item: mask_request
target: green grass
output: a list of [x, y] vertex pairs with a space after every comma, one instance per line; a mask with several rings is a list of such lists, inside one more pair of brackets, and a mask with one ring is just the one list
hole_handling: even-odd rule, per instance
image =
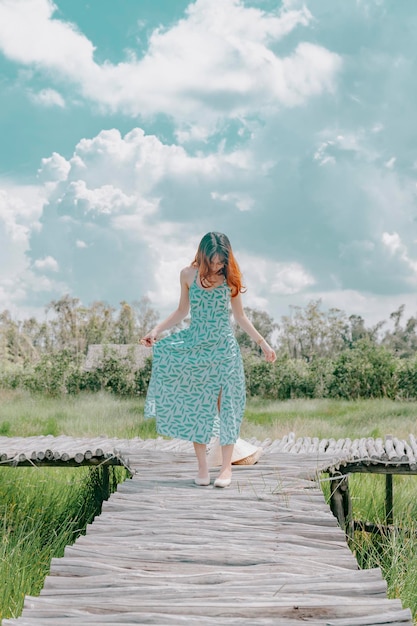
[[269, 401], [253, 398], [248, 401], [242, 432], [242, 436], [255, 436], [262, 440], [263, 438], [280, 439], [286, 434], [293, 431], [299, 437], [308, 436], [323, 439], [331, 437], [337, 439], [341, 438], [382, 437], [387, 434], [393, 434], [400, 438], [408, 438], [409, 433], [416, 433], [417, 411], [417, 402], [394, 401], [385, 399], [349, 401], [316, 399], [308, 400], [292, 400], [283, 402]]
[[[417, 402], [394, 401], [385, 399], [352, 401], [320, 400], [292, 400], [281, 402], [249, 398], [242, 428], [242, 437], [256, 437], [261, 440], [268, 438], [279, 439], [293, 430], [297, 436], [331, 438], [382, 437], [388, 433], [401, 438], [407, 438], [410, 432], [416, 433]], [[154, 420], [143, 420], [144, 398], [119, 398], [106, 393], [88, 394], [58, 398], [31, 396], [28, 392], [0, 390], [0, 434], [11, 436], [55, 435], [62, 434], [79, 437], [104, 435], [110, 437], [132, 438], [137, 437], [147, 438], [156, 436]]]
[[[415, 620], [417, 616], [417, 591], [416, 587], [417, 573], [417, 476], [393, 476], [393, 526], [381, 535], [372, 534], [356, 530], [350, 546], [361, 568], [380, 568], [387, 583], [387, 595], [391, 598], [400, 598], [404, 608], [410, 608]], [[385, 513], [385, 476], [374, 474], [351, 474], [348, 479], [353, 511], [353, 518], [358, 521], [379, 524], [382, 529], [386, 528]], [[325, 481], [321, 484], [328, 502], [331, 483]]]
[[147, 438], [156, 436], [154, 420], [143, 420], [144, 398], [132, 399], [118, 398], [107, 393], [87, 394], [58, 398], [39, 396], [33, 396], [26, 392], [5, 392], [0, 390], [0, 433], [12, 437], [16, 436], [63, 435], [82, 437], [99, 436], [129, 438], [138, 437]]
[[[48, 572], [52, 558], [63, 556], [65, 547], [73, 542], [100, 511], [102, 502], [109, 494], [103, 491], [102, 468], [59, 469], [55, 468], [18, 468], [2, 467], [0, 471], [0, 516], [1, 520], [0, 541], [0, 619], [20, 616], [25, 595], [38, 595]], [[126, 472], [120, 468], [112, 469], [110, 491], [114, 490], [116, 483], [126, 477]]]

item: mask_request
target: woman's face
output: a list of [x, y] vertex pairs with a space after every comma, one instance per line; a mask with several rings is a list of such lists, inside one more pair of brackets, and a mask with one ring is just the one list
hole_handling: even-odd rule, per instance
[[221, 259], [219, 255], [215, 254], [212, 258], [210, 262], [210, 267], [212, 272], [218, 274], [216, 273], [221, 273], [224, 268], [225, 264], [224, 259]]

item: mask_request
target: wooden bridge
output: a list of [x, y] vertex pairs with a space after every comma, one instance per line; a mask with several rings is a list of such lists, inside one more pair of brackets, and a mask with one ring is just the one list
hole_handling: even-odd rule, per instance
[[305, 624], [320, 626], [412, 625], [411, 612], [402, 608], [400, 601], [386, 599], [386, 585], [379, 569], [360, 570], [346, 543], [345, 535], [325, 501], [317, 479], [323, 471], [337, 471], [352, 459], [342, 445], [304, 440], [300, 443], [293, 435], [282, 440], [263, 442], [264, 454], [255, 466], [234, 466], [232, 486], [226, 489], [194, 486], [195, 463], [191, 445], [183, 442], [156, 440], [70, 440], [66, 438], [37, 438], [31, 441], [0, 438], [0, 460], [6, 464], [127, 464], [133, 473], [103, 505], [103, 510], [74, 545], [66, 548], [64, 557], [52, 561], [50, 573], [39, 597], [27, 597], [21, 618], [3, 620], [3, 625], [34, 626], [134, 625], [138, 624], [220, 626], [287, 626]]

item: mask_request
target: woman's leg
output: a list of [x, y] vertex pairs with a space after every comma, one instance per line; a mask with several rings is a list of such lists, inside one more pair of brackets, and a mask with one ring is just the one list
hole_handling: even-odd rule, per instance
[[198, 478], [204, 479], [208, 477], [209, 473], [207, 461], [206, 444], [202, 444], [193, 442], [195, 452], [198, 464]]
[[222, 466], [218, 478], [223, 479], [227, 479], [231, 478], [232, 472], [232, 462], [231, 464], [233, 454], [234, 444], [224, 445], [221, 447], [222, 453]]

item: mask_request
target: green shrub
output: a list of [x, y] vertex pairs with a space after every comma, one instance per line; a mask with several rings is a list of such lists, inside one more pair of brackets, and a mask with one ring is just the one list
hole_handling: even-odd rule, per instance
[[[417, 397], [417, 359], [398, 359], [386, 347], [377, 345], [365, 338], [356, 342], [333, 359], [322, 357], [315, 358], [308, 362], [302, 359], [295, 359], [279, 352], [275, 364], [266, 363], [262, 356], [243, 351], [243, 357], [247, 394], [267, 399], [283, 400], [302, 398], [335, 398], [352, 399], [385, 397], [389, 398], [412, 399]], [[18, 366], [0, 371], [0, 389], [26, 389], [32, 392], [58, 397], [65, 394], [76, 394], [83, 391], [97, 392], [105, 389], [116, 395], [124, 397], [145, 396], [151, 375], [152, 361], [149, 356], [142, 369], [136, 370], [132, 354], [126, 358], [111, 350], [105, 353], [101, 364], [93, 371], [85, 371], [78, 359], [67, 350], [43, 355], [38, 364]]]
[[397, 369], [397, 379], [398, 397], [402, 399], [417, 399], [417, 358], [413, 359], [402, 359], [399, 361], [399, 365]]
[[332, 381], [334, 364], [331, 359], [321, 357], [319, 358], [315, 358], [309, 365], [309, 376], [311, 391], [311, 397], [316, 398], [325, 398], [329, 396], [329, 388]]
[[275, 398], [280, 400], [302, 398], [309, 398], [313, 396], [314, 390], [314, 385], [311, 379], [309, 365], [304, 361], [300, 359], [291, 359], [287, 357], [278, 358], [274, 365], [275, 391]]
[[135, 394], [142, 396], [146, 395], [151, 375], [152, 369], [152, 358], [148, 357], [145, 362], [144, 367], [136, 371], [134, 376], [135, 384]]
[[23, 371], [21, 384], [30, 391], [36, 393], [41, 393], [52, 396], [60, 396], [67, 391], [66, 386], [67, 380], [74, 371], [78, 369], [78, 365], [73, 356], [68, 350], [63, 350], [58, 352], [43, 355], [38, 363], [31, 369]]
[[309, 367], [305, 362], [300, 359], [292, 359], [285, 355], [279, 355], [276, 362], [272, 365], [268, 363], [262, 358], [251, 355], [244, 355], [244, 365], [247, 393], [251, 396], [258, 396], [267, 399], [272, 399], [283, 400], [297, 398], [313, 397], [315, 382], [311, 377]]
[[332, 375], [332, 379], [329, 385], [329, 393], [330, 397], [350, 399], [387, 397], [394, 398], [397, 392], [397, 383], [396, 378], [397, 360], [384, 346], [378, 346], [366, 339], [357, 341], [352, 348], [343, 351], [335, 360]]
[[11, 366], [7, 366], [0, 370], [0, 388], [5, 389], [17, 389], [22, 386], [22, 382], [24, 377], [24, 371], [23, 367], [19, 365]]

